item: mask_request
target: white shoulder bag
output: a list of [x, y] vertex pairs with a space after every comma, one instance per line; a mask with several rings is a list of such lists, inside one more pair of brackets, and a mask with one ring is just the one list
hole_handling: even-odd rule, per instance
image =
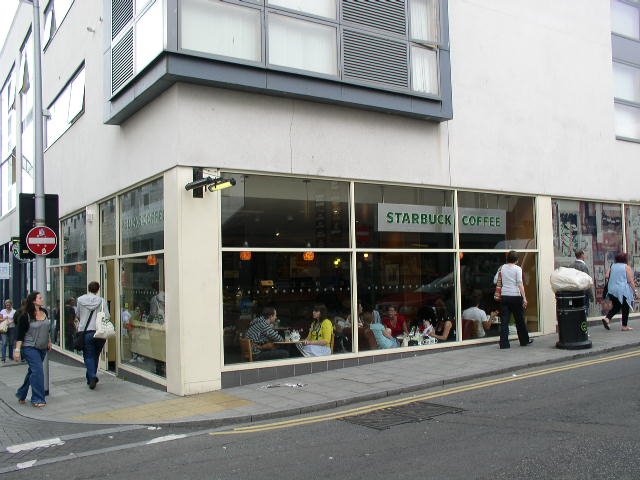
[[106, 317], [104, 310], [104, 304], [106, 300], [102, 299], [101, 310], [97, 313], [96, 320], [96, 330], [93, 338], [102, 339], [106, 339], [114, 337], [116, 335], [114, 326], [112, 322], [108, 319]]

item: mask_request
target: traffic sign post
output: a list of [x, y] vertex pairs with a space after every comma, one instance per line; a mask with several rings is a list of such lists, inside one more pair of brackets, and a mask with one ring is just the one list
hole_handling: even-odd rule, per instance
[[31, 229], [28, 233], [26, 238], [27, 248], [36, 255], [45, 256], [51, 253], [55, 250], [58, 241], [56, 233], [50, 228], [46, 226], [38, 226]]

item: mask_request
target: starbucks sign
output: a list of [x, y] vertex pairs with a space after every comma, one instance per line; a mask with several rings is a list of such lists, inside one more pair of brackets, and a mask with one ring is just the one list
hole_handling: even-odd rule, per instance
[[[378, 203], [378, 231], [403, 232], [453, 233], [454, 210], [450, 207], [426, 206], [414, 205]], [[506, 234], [506, 214], [505, 210], [491, 209], [459, 208], [460, 221], [459, 228], [460, 233], [487, 234]]]

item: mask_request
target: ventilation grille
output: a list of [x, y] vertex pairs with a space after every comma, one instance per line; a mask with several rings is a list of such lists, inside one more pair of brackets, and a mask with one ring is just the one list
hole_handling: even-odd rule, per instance
[[348, 79], [363, 80], [369, 82], [373, 82], [396, 87], [408, 87], [407, 44], [345, 29], [343, 33], [343, 78]]
[[133, 19], [134, 11], [133, 0], [112, 0], [112, 39], [116, 37], [119, 32]]
[[112, 73], [112, 94], [114, 93], [131, 78], [133, 77], [134, 70], [133, 47], [133, 27], [124, 35], [117, 44], [112, 47], [112, 63], [111, 67]]
[[342, 0], [342, 15], [343, 21], [374, 28], [400, 35], [406, 36], [406, 13], [405, 0]]

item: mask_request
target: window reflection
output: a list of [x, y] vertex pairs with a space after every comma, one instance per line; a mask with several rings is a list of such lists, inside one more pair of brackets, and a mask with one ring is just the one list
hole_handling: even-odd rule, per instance
[[62, 324], [64, 337], [63, 348], [69, 351], [74, 351], [73, 344], [73, 335], [76, 330], [76, 298], [87, 293], [87, 284], [86, 263], [78, 263], [71, 265], [65, 265], [63, 268], [63, 299], [64, 299]]
[[453, 248], [453, 195], [451, 191], [431, 189], [367, 184], [355, 184], [356, 239], [358, 247], [399, 248]]
[[166, 376], [165, 292], [164, 287], [164, 263], [163, 254], [123, 259], [121, 263], [121, 310], [120, 314], [121, 322], [121, 361], [128, 364], [160, 376]]
[[534, 198], [522, 197], [510, 195], [502, 195], [474, 192], [458, 192], [458, 220], [461, 248], [490, 249], [536, 249], [535, 234]]
[[251, 175], [225, 172], [223, 176], [236, 178], [237, 182], [236, 187], [222, 190], [222, 246], [236, 247], [349, 247], [348, 183], [344, 182]]
[[[371, 312], [373, 319], [371, 323], [381, 323], [391, 330], [391, 336], [400, 340], [399, 345], [410, 346], [422, 344], [424, 340], [417, 333], [427, 329], [430, 337], [441, 336], [440, 341], [455, 340], [456, 336], [455, 328], [456, 318], [453, 253], [382, 253], [368, 254], [358, 253], [357, 261], [358, 294], [365, 312]], [[359, 343], [361, 350], [377, 348], [388, 348], [392, 344], [380, 335], [386, 333], [378, 331], [379, 327], [370, 328], [372, 335], [365, 329], [363, 341]], [[377, 340], [374, 344], [372, 337]]]
[[[462, 252], [460, 256], [461, 298], [462, 305], [461, 322], [461, 339], [465, 340], [488, 337], [499, 336], [501, 303], [495, 301], [493, 297], [495, 290], [494, 278], [499, 268], [506, 262], [504, 253], [476, 253]], [[538, 317], [537, 270], [537, 257], [535, 253], [524, 252], [519, 254], [518, 265], [522, 267], [523, 273], [523, 282], [528, 302], [525, 312], [525, 319], [529, 332], [535, 332], [539, 330]], [[509, 327], [512, 334], [516, 334], [515, 323]]]
[[[236, 363], [247, 359], [242, 357], [241, 342], [246, 335], [252, 320], [263, 311], [264, 307], [275, 307], [278, 319], [275, 328], [283, 337], [304, 339], [308, 337], [314, 319], [313, 306], [322, 305], [326, 310], [326, 319], [331, 320], [333, 332], [332, 354], [352, 350], [351, 298], [349, 253], [316, 253], [305, 260], [302, 252], [287, 252], [275, 253], [253, 252], [249, 259], [242, 260], [238, 252], [223, 252], [224, 335], [225, 363]], [[295, 345], [285, 344], [291, 357], [302, 355]]]

